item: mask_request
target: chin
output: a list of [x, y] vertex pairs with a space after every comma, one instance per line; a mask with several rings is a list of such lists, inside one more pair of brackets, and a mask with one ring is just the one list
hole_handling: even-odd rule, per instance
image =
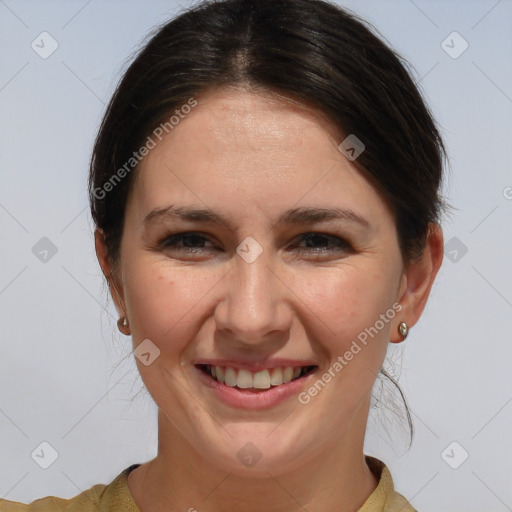
[[274, 475], [291, 470], [305, 462], [304, 455], [307, 451], [305, 446], [301, 448], [295, 438], [285, 429], [279, 430], [277, 422], [270, 425], [255, 423], [239, 425], [235, 430], [232, 425], [218, 433], [222, 438], [216, 450], [214, 440], [205, 441], [208, 448], [209, 455], [201, 451], [201, 457], [210, 459], [212, 464], [222, 471], [242, 477], [259, 478], [268, 478], [270, 474]]

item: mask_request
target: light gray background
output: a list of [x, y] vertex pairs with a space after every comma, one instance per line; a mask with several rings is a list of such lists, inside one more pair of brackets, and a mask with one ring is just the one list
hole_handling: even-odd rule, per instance
[[[0, 113], [1, 117], [0, 210], [0, 498], [28, 502], [49, 494], [69, 498], [97, 483], [108, 483], [126, 466], [152, 458], [156, 453], [156, 409], [146, 391], [136, 395], [143, 385], [130, 352], [131, 339], [117, 333], [115, 309], [108, 299], [94, 252], [92, 230], [86, 195], [87, 168], [92, 142], [104, 109], [125, 64], [149, 30], [189, 3], [168, 1], [0, 1]], [[424, 316], [401, 347], [390, 346], [389, 355], [398, 357], [397, 373], [411, 409], [416, 432], [413, 448], [407, 452], [407, 435], [390, 412], [385, 419], [371, 414], [365, 451], [387, 462], [398, 490], [421, 512], [512, 511], [512, 427], [511, 331], [512, 327], [512, 2], [508, 0], [438, 1], [416, 0], [373, 1], [340, 1], [375, 25], [393, 46], [413, 63], [424, 94], [441, 126], [449, 150], [452, 166], [445, 191], [456, 211], [444, 224], [447, 252]], [[43, 30], [49, 32], [60, 46], [48, 59], [42, 59], [30, 46]], [[42, 469], [30, 455], [46, 440], [60, 455], [48, 469]], [[442, 47], [442, 41], [456, 30], [470, 46], [454, 60]], [[31, 250], [45, 236], [58, 248], [45, 264]], [[446, 42], [456, 53], [464, 42], [458, 38]], [[461, 461], [462, 449], [470, 455], [456, 470], [449, 466]]]

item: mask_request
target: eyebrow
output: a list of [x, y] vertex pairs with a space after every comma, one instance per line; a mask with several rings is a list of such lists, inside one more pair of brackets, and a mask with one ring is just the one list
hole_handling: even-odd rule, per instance
[[[350, 209], [336, 208], [331, 209], [315, 207], [301, 207], [288, 210], [282, 214], [277, 221], [277, 225], [288, 224], [300, 224], [336, 220], [342, 220], [356, 223], [366, 228], [370, 228], [370, 223], [362, 216]], [[199, 208], [188, 206], [181, 206], [172, 205], [165, 207], [159, 207], [155, 208], [146, 215], [143, 221], [144, 226], [145, 225], [166, 219], [179, 219], [191, 222], [204, 222], [216, 224], [223, 224], [233, 231], [230, 220], [220, 212], [207, 208]]]

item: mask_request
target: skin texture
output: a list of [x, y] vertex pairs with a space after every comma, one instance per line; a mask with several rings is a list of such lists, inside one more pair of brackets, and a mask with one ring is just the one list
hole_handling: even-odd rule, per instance
[[[196, 509], [200, 512], [234, 510], [241, 502], [245, 511], [292, 511], [305, 507], [309, 512], [358, 510], [379, 483], [364, 462], [363, 446], [372, 388], [384, 360], [389, 341], [400, 342], [397, 325], [404, 320], [411, 328], [420, 317], [442, 259], [443, 235], [438, 225], [431, 225], [429, 241], [420, 261], [402, 261], [393, 215], [379, 194], [337, 148], [343, 139], [321, 114], [270, 95], [226, 88], [197, 97], [198, 105], [143, 159], [127, 205], [119, 268], [110, 285], [118, 313], [127, 317], [134, 347], [148, 338], [160, 349], [160, 355], [149, 367], [136, 360], [145, 385], [158, 406], [159, 444], [157, 457], [131, 472], [127, 483], [141, 512]], [[247, 411], [224, 404], [198, 379], [192, 363], [198, 357], [263, 360], [273, 357], [313, 360], [318, 367], [313, 383], [350, 347], [354, 339], [397, 302], [402, 308], [307, 406], [299, 403], [296, 395], [267, 410]], [[233, 226], [165, 219], [144, 227], [143, 220], [152, 209], [173, 204], [220, 210]], [[348, 220], [282, 225], [276, 223], [281, 212], [298, 207], [341, 208], [353, 210], [369, 222], [368, 228]], [[248, 264], [235, 250], [250, 235], [264, 250], [254, 262]], [[192, 240], [195, 253], [186, 252], [182, 239], [172, 248], [159, 243], [178, 232], [195, 232], [206, 238]], [[249, 441], [263, 454], [256, 466], [243, 467], [236, 453]], [[105, 276], [111, 271], [101, 232], [96, 232], [96, 252]], [[328, 237], [304, 238], [306, 233], [321, 233], [346, 240], [351, 247], [339, 246]]]

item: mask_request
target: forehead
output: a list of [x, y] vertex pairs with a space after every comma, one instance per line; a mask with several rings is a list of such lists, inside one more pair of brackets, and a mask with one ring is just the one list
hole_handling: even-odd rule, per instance
[[376, 213], [385, 207], [374, 189], [355, 166], [342, 155], [338, 148], [343, 136], [322, 113], [300, 104], [293, 104], [273, 96], [237, 90], [221, 90], [197, 98], [197, 106], [181, 118], [178, 123], [149, 153], [139, 165], [133, 200], [139, 212], [139, 217], [155, 207], [161, 207], [177, 200], [202, 204], [206, 206], [238, 204], [246, 207], [247, 211], [267, 211], [304, 203], [333, 204], [338, 203], [345, 208]]
[[[246, 148], [261, 152], [263, 148], [259, 142], [266, 141], [268, 148], [281, 147], [288, 144], [292, 138], [301, 139], [308, 136], [304, 129], [311, 132], [310, 136], [315, 136], [312, 132], [320, 128], [326, 136], [328, 134], [333, 138], [333, 142], [340, 137], [339, 131], [324, 113], [290, 98], [266, 91], [252, 92], [238, 88], [214, 90], [198, 98], [199, 108], [193, 113], [198, 116], [208, 129], [212, 137], [220, 139], [228, 138], [233, 141], [241, 140]], [[247, 147], [247, 136], [255, 139], [255, 145]]]

